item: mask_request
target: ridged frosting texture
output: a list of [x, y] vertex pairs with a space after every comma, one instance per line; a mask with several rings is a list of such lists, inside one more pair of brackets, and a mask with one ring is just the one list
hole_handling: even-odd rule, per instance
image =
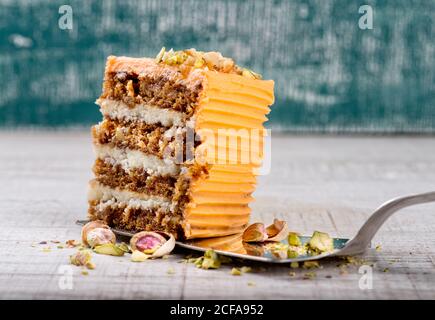
[[196, 112], [196, 133], [200, 135], [202, 143], [197, 149], [196, 156], [209, 165], [209, 175], [199, 177], [191, 182], [190, 193], [191, 200], [184, 212], [185, 226], [185, 234], [188, 239], [193, 238], [213, 237], [233, 234], [243, 231], [249, 220], [250, 211], [249, 204], [253, 200], [252, 193], [255, 189], [256, 181], [255, 171], [261, 164], [263, 139], [265, 132], [263, 124], [267, 119], [266, 115], [270, 112], [269, 106], [274, 102], [273, 88], [275, 82], [247, 78], [237, 75], [206, 71], [206, 78], [202, 98]]

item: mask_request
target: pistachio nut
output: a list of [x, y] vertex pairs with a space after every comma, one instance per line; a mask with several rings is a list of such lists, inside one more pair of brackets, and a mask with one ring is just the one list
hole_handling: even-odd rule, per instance
[[97, 228], [90, 230], [87, 234], [86, 239], [87, 245], [93, 248], [97, 246], [110, 243], [114, 244], [116, 241], [116, 237], [112, 230], [104, 228]]
[[[82, 243], [86, 246], [92, 247], [95, 245], [106, 243], [116, 243], [116, 237], [110, 229], [110, 228], [104, 221], [100, 220], [94, 220], [96, 221], [91, 221], [84, 225], [82, 229], [81, 235]], [[99, 229], [98, 231], [91, 233], [90, 239], [93, 244], [92, 246], [88, 241], [88, 236], [90, 232], [95, 229]], [[100, 229], [106, 229], [110, 231], [110, 232], [103, 231]]]
[[248, 226], [248, 227], [244, 232], [242, 236], [242, 240], [245, 242], [261, 242], [265, 241], [269, 238], [268, 237], [264, 224], [260, 223], [255, 223]]
[[175, 245], [175, 239], [173, 235], [168, 234], [161, 232], [157, 232], [144, 231], [137, 233], [131, 238], [130, 243], [131, 248], [133, 251], [136, 250], [149, 255], [153, 258], [161, 257], [170, 253], [174, 249]]

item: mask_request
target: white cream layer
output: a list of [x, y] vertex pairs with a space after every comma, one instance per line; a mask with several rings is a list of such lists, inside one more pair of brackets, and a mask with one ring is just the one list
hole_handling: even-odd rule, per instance
[[99, 212], [108, 207], [117, 206], [124, 206], [136, 209], [148, 209], [161, 208], [167, 211], [171, 210], [171, 201], [164, 197], [158, 196], [152, 196], [141, 193], [133, 192], [125, 190], [114, 189], [103, 185], [95, 181], [91, 181], [88, 192], [88, 201], [100, 201], [96, 208]]
[[132, 169], [142, 169], [150, 175], [169, 175], [174, 176], [179, 174], [180, 170], [180, 166], [170, 159], [161, 159], [155, 155], [151, 155], [135, 150], [114, 148], [107, 145], [94, 145], [96, 157], [112, 165], [120, 165], [127, 173]]
[[131, 108], [128, 105], [121, 101], [108, 99], [97, 99], [96, 104], [100, 106], [100, 109], [103, 115], [115, 119], [130, 121], [138, 121], [150, 124], [160, 123], [164, 126], [184, 126], [186, 122], [186, 118], [184, 113], [168, 109], [160, 108], [144, 104], [138, 104]]

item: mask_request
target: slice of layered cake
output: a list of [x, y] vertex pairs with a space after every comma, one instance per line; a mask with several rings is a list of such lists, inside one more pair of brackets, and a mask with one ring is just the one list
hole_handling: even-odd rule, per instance
[[92, 128], [93, 140], [97, 159], [94, 166], [95, 179], [90, 182], [89, 199], [89, 215], [92, 220], [101, 219], [113, 227], [134, 231], [149, 230], [171, 232], [179, 239], [187, 239], [220, 236], [241, 232], [247, 225], [250, 213], [249, 203], [253, 200], [251, 195], [255, 188], [257, 170], [261, 164], [265, 131], [263, 124], [274, 100], [273, 92], [274, 82], [261, 80], [259, 75], [249, 70], [238, 67], [233, 61], [216, 52], [200, 52], [193, 49], [175, 52], [162, 50], [155, 59], [119, 57], [110, 56], [107, 61], [102, 95], [97, 101], [103, 115], [103, 121]]

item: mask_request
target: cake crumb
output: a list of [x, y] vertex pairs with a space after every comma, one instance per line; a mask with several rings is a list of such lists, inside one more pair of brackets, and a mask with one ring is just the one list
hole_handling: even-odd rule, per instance
[[315, 272], [308, 272], [304, 274], [303, 279], [306, 280], [310, 280], [315, 279], [317, 275], [316, 274]]
[[231, 269], [231, 275], [238, 276], [242, 275], [241, 269], [240, 271], [239, 269], [234, 267], [234, 268]]

